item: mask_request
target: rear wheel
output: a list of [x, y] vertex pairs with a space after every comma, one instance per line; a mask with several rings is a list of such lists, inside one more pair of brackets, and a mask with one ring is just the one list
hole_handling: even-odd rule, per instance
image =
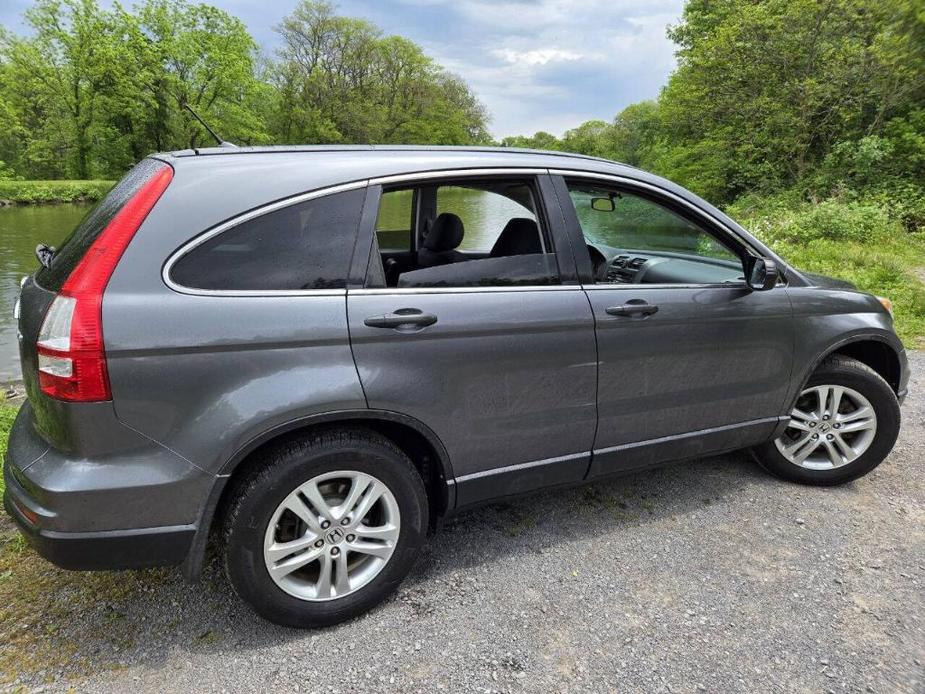
[[801, 483], [821, 485], [840, 484], [865, 475], [882, 462], [892, 449], [899, 432], [900, 412], [896, 396], [888, 384], [874, 371], [862, 363], [849, 358], [836, 355], [825, 360], [809, 380], [795, 403], [787, 427], [780, 437], [755, 449], [756, 456], [761, 465], [776, 475]]
[[409, 459], [389, 441], [371, 431], [351, 430], [326, 432], [287, 443], [267, 453], [258, 470], [239, 486], [225, 523], [226, 572], [237, 593], [265, 618], [286, 626], [307, 627], [334, 624], [364, 612], [388, 596], [409, 571], [426, 534], [428, 506], [421, 478]]

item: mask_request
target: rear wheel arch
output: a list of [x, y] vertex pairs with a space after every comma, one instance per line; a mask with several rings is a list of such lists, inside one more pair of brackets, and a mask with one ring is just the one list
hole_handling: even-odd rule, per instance
[[410, 458], [423, 480], [428, 499], [430, 520], [432, 527], [455, 506], [455, 479], [447, 452], [439, 438], [427, 426], [415, 419], [399, 413], [381, 410], [346, 410], [299, 418], [273, 428], [253, 439], [226, 462], [219, 472], [218, 480], [204, 505], [195, 537], [187, 557], [183, 564], [183, 573], [190, 580], [199, 580], [211, 531], [220, 526], [230, 499], [234, 497], [239, 481], [253, 472], [261, 459], [261, 453], [291, 437], [305, 436], [321, 429], [358, 428], [374, 432], [388, 439]]
[[219, 474], [228, 477], [214, 515], [219, 516], [223, 513], [225, 504], [237, 480], [249, 474], [261, 459], [261, 453], [287, 439], [308, 435], [320, 429], [352, 428], [372, 431], [389, 440], [411, 459], [423, 480], [428, 497], [432, 520], [441, 517], [453, 506], [453, 473], [447, 453], [441, 441], [426, 425], [410, 417], [389, 411], [369, 410], [357, 410], [326, 413], [297, 419], [275, 427], [253, 439], [223, 466]]

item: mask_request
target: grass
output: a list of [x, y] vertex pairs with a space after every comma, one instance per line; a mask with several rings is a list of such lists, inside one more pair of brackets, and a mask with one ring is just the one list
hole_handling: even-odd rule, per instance
[[113, 181], [93, 180], [53, 180], [43, 181], [37, 180], [27, 181], [0, 180], [0, 201], [21, 204], [80, 202], [92, 202], [101, 199], [115, 183]]
[[[14, 420], [18, 411], [18, 406], [12, 406], [6, 403], [2, 395], [0, 395], [0, 459], [1, 461], [6, 452], [10, 430]], [[0, 474], [0, 498], [2, 496], [5, 486], [2, 476]]]

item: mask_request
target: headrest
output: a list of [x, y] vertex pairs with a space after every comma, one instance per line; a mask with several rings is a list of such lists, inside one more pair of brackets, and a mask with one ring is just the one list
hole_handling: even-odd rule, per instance
[[462, 221], [457, 215], [450, 213], [441, 213], [435, 220], [424, 241], [424, 248], [434, 252], [442, 252], [456, 249], [462, 241], [464, 236], [464, 227]]
[[508, 222], [497, 239], [491, 250], [490, 255], [496, 257], [542, 253], [542, 248], [539, 238], [539, 229], [536, 222], [527, 218], [512, 218]]

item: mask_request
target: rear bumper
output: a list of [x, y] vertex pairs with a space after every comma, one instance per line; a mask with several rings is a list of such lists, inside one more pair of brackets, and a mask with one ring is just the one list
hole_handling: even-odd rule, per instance
[[45, 530], [31, 524], [14, 501], [7, 478], [7, 489], [4, 495], [4, 505], [7, 512], [13, 519], [28, 542], [41, 556], [61, 568], [75, 570], [95, 570], [141, 568], [182, 563], [188, 553], [195, 533], [195, 526], [180, 526], [125, 530], [88, 532], [65, 532]]
[[5, 485], [4, 506], [27, 540], [44, 558], [65, 569], [107, 569], [138, 568], [181, 563], [188, 554], [194, 538], [201, 511], [215, 478], [146, 438], [126, 450], [95, 461], [66, 455], [49, 447], [34, 430], [30, 405], [25, 403], [13, 426], [3, 468]]

